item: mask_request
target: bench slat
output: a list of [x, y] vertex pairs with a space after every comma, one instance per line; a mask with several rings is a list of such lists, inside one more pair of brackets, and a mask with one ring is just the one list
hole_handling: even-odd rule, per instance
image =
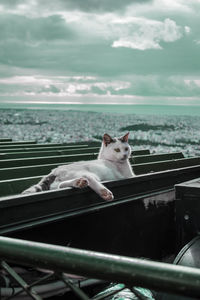
[[43, 144], [26, 144], [28, 143], [22, 144], [11, 144], [11, 142], [8, 146], [8, 144], [4, 145], [0, 144], [0, 152], [9, 153], [7, 152], [18, 151], [25, 151], [29, 149], [29, 150], [34, 151], [34, 150], [37, 151], [43, 148], [46, 150], [48, 148], [56, 149], [54, 148], [56, 147], [65, 147], [69, 148], [84, 147], [88, 147], [88, 145], [86, 144], [71, 144], [65, 143], [61, 144], [59, 143], [55, 143], [49, 144], [51, 143]]
[[[20, 152], [19, 152], [0, 153], [0, 160], [7, 159], [7, 160], [21, 158], [27, 158], [42, 157], [55, 156], [66, 155], [70, 154], [71, 155], [75, 154], [90, 153], [95, 153], [99, 152], [100, 147], [81, 147], [72, 148], [64, 147], [60, 149], [53, 149], [53, 148], [50, 150], [44, 147], [42, 152], [40, 149], [34, 149], [37, 151], [29, 151], [29, 149], [26, 150], [28, 151]], [[146, 156], [146, 153], [150, 153], [149, 150], [138, 150], [136, 151], [132, 151], [133, 156], [137, 155], [138, 156], [143, 155], [141, 156]]]
[[[55, 168], [59, 165], [63, 165], [64, 163], [56, 164], [51, 164], [31, 166], [26, 166], [14, 168], [10, 168], [0, 169], [0, 192], [3, 186], [7, 180], [12, 179], [14, 188], [15, 182], [18, 184], [21, 177], [22, 182], [26, 182], [30, 177], [35, 177], [40, 178], [40, 177], [48, 174], [51, 170]], [[196, 157], [194, 158], [190, 158], [178, 159], [175, 161], [169, 161], [149, 163], [132, 165], [133, 172], [137, 175], [147, 174], [149, 173], [163, 171], [176, 169], [200, 165], [200, 157]], [[31, 185], [32, 183], [25, 185], [25, 187], [22, 183], [22, 190]]]
[[0, 154], [0, 160], [5, 159], [9, 160], [14, 159], [21, 158], [25, 158], [44, 157], [52, 156], [69, 155], [78, 154], [95, 152], [99, 152], [99, 147], [94, 147], [88, 148], [90, 147], [86, 147], [82, 148], [70, 148], [58, 150], [47, 150], [46, 148], [46, 151], [30, 151], [22, 152], [6, 153]]
[[160, 161], [172, 160], [177, 159], [184, 158], [184, 156], [182, 152], [174, 152], [172, 153], [154, 154], [149, 155], [137, 156], [132, 157], [132, 158], [131, 162], [135, 164], [146, 163]]
[[7, 142], [11, 142], [13, 140], [10, 138], [0, 138], [0, 143]]
[[185, 158], [181, 159], [164, 161], [147, 163], [141, 164], [136, 164], [132, 165], [133, 170], [136, 175], [144, 174], [147, 173], [156, 172], [181, 168], [200, 165], [200, 157], [196, 157], [192, 158]]

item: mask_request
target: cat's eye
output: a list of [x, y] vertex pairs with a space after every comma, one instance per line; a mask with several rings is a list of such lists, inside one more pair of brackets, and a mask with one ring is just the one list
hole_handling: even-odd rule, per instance
[[113, 149], [117, 152], [120, 152], [120, 149], [118, 148]]
[[125, 151], [128, 151], [128, 147], [127, 148], [126, 146]]

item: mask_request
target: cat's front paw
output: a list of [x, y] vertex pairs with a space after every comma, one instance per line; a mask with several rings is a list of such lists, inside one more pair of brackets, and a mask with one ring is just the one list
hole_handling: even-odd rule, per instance
[[100, 191], [100, 195], [104, 200], [108, 201], [112, 201], [114, 198], [113, 193], [107, 189], [105, 189], [107, 188], [103, 189]]
[[84, 188], [88, 186], [89, 184], [88, 180], [85, 178], [80, 178], [75, 181], [73, 186], [77, 188]]

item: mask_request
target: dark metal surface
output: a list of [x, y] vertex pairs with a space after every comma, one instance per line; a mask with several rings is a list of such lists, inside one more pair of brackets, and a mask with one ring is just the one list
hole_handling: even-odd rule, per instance
[[[27, 149], [26, 151], [19, 151], [19, 153], [17, 148], [16, 152], [12, 152], [4, 153], [0, 153], [0, 160], [5, 159], [25, 158], [38, 157], [58, 156], [63, 155], [71, 154], [75, 154], [90, 153], [99, 152], [99, 146], [97, 147], [86, 147], [86, 145], [82, 145], [84, 146], [79, 146], [75, 147], [71, 146], [65, 146], [49, 148], [48, 147], [44, 148], [37, 148], [33, 150], [35, 151], [31, 150], [34, 148]], [[137, 150], [139, 151], [134, 151], [133, 150], [132, 155], [143, 156], [147, 156], [148, 153], [149, 155], [149, 150]], [[156, 157], [155, 155], [155, 159], [156, 161]]]
[[63, 146], [82, 146], [82, 148], [85, 144], [86, 143], [80, 144], [82, 143], [77, 144], [63, 143], [52, 143], [38, 144], [34, 141], [24, 141], [20, 142], [12, 142], [4, 144], [0, 144], [0, 151], [4, 151], [6, 149], [14, 150], [17, 151], [15, 149], [35, 148], [46, 148], [60, 146], [58, 147]]
[[14, 147], [14, 146], [7, 148], [1, 148], [0, 146], [0, 154], [18, 153], [22, 152], [31, 151], [31, 152], [40, 151], [40, 152], [47, 151], [59, 150], [76, 149], [82, 148], [83, 149], [88, 147], [88, 145], [86, 144], [80, 144], [82, 145], [77, 144], [73, 145], [65, 144], [53, 144], [47, 143], [49, 144], [36, 144], [32, 146], [33, 145], [17, 146]]
[[[49, 173], [52, 169], [57, 167], [59, 165], [65, 164], [71, 161], [69, 160], [76, 161], [79, 159], [84, 159], [88, 160], [92, 159], [96, 159], [97, 154], [88, 155], [87, 153], [82, 155], [74, 155], [64, 156], [59, 158], [53, 157], [52, 161], [50, 157], [45, 159], [51, 162], [48, 164], [35, 165], [31, 165], [31, 161], [34, 164], [35, 162], [34, 158], [25, 162], [29, 165], [25, 166], [12, 167], [6, 168], [0, 168], [0, 180], [14, 179], [17, 178], [24, 177], [43, 176]], [[149, 173], [157, 172], [176, 169], [187, 168], [191, 166], [197, 167], [200, 166], [200, 158], [196, 158], [188, 159], [179, 159], [175, 161], [166, 161], [150, 163], [132, 165], [132, 168], [135, 174], [138, 175]], [[191, 177], [190, 179], [196, 177]], [[195, 176], [198, 177], [199, 175]], [[55, 161], [55, 163], [52, 162]]]
[[38, 157], [11, 159], [6, 159], [0, 160], [0, 167], [1, 169], [6, 168], [13, 168], [23, 166], [43, 165], [44, 164], [51, 164], [58, 163], [56, 164], [71, 162], [82, 160], [89, 160], [96, 159], [98, 154], [97, 152], [91, 153], [86, 153], [82, 154], [82, 153], [77, 154], [73, 154], [56, 156]]
[[29, 145], [36, 144], [36, 141], [32, 140], [34, 141], [29, 140], [31, 141], [9, 141], [1, 142], [0, 144], [0, 148], [6, 146], [7, 146], [8, 149], [8, 146], [12, 146], [23, 145], [27, 145], [25, 144]]
[[[73, 150], [57, 151], [58, 153], [52, 151], [49, 153], [45, 152], [39, 153], [36, 152], [32, 153], [32, 155], [27, 152], [26, 153], [12, 154], [7, 154], [0, 156], [0, 168], [6, 168], [26, 166], [40, 165], [58, 163], [79, 161], [82, 160], [89, 160], [96, 159], [98, 155], [99, 149], [99, 147], [89, 147], [82, 150]], [[146, 156], [145, 154], [146, 160], [145, 158], [145, 162], [148, 162], [148, 160], [153, 161], [151, 160], [157, 161], [157, 156], [155, 155], [150, 156], [152, 155]], [[131, 156], [131, 161], [133, 161], [135, 157]], [[171, 159], [171, 156], [169, 154], [168, 159]], [[7, 155], [8, 157], [5, 156]]]
[[[188, 266], [186, 267], [196, 268], [200, 269], [200, 237], [198, 236], [197, 236], [184, 246], [180, 251], [176, 257], [174, 261], [174, 264], [177, 265]], [[163, 294], [159, 293], [159, 300], [191, 300], [195, 298], [193, 298], [184, 296], [176, 295]], [[196, 300], [200, 299], [198, 298], [195, 297]]]
[[7, 160], [19, 158], [26, 158], [43, 157], [54, 156], [67, 155], [71, 154], [70, 155], [86, 153], [95, 152], [95, 153], [99, 151], [99, 147], [78, 147], [76, 148], [71, 148], [56, 150], [55, 149], [43, 151], [41, 152], [40, 150], [36, 151], [32, 151], [18, 152], [10, 153], [0, 154], [0, 160], [6, 159]]
[[0, 143], [5, 142], [11, 142], [13, 140], [10, 138], [0, 138]]
[[136, 164], [145, 163], [160, 161], [172, 160], [177, 159], [184, 158], [184, 156], [182, 152], [173, 152], [171, 153], [155, 154], [139, 156], [132, 157], [132, 163]]
[[162, 171], [167, 170], [171, 170], [179, 168], [182, 168], [190, 166], [195, 166], [200, 165], [200, 157], [195, 157], [193, 158], [184, 158], [180, 159], [163, 161], [157, 162], [148, 163], [140, 164], [136, 164], [132, 166], [133, 170], [136, 175], [144, 174], [146, 171], [146, 173]]
[[40, 243], [36, 243], [3, 237], [0, 237], [0, 254], [2, 259], [15, 262], [16, 260], [22, 264], [53, 270], [59, 272], [66, 272], [79, 275], [116, 282], [126, 283], [129, 286], [139, 286], [167, 292], [171, 292], [186, 296], [188, 295], [196, 297], [200, 297], [200, 287], [199, 283], [200, 277], [200, 270], [196, 268], [191, 268], [183, 266], [179, 266], [156, 262], [147, 260], [111, 255], [104, 253], [99, 253], [71, 248], [52, 245], [48, 245]]
[[14, 279], [30, 297], [31, 298], [35, 300], [41, 300], [41, 297], [33, 290], [35, 289], [31, 289], [23, 279], [23, 278], [18, 275], [5, 261], [2, 261], [1, 263], [1, 267], [10, 275], [14, 278]]
[[196, 178], [195, 180], [191, 180], [187, 182], [184, 182], [175, 186], [176, 192], [176, 207], [177, 229], [177, 239], [179, 243], [179, 247], [181, 247], [187, 243], [196, 236], [200, 234], [200, 178]]
[[[163, 203], [162, 198], [163, 194], [156, 193], [149, 195], [152, 202], [147, 208], [145, 204], [148, 196], [124, 200], [111, 203], [87, 205], [84, 208], [85, 201], [81, 201], [77, 202], [76, 198], [72, 199], [66, 204], [63, 202], [59, 209], [63, 208], [63, 212], [58, 213], [58, 201], [55, 197], [56, 202], [48, 201], [53, 211], [53, 204], [55, 212], [50, 213], [50, 208], [47, 213], [42, 205], [37, 203], [38, 208], [31, 207], [32, 213], [26, 210], [27, 218], [24, 217], [24, 222], [20, 221], [15, 218], [16, 223], [8, 223], [1, 227], [1, 234], [8, 236], [61, 245], [65, 245], [92, 250], [131, 256], [144, 257], [160, 260], [164, 259], [165, 257], [174, 253], [175, 247], [174, 220], [174, 202]], [[21, 212], [15, 209], [17, 215]], [[77, 205], [77, 208], [71, 209]], [[155, 199], [155, 204], [152, 200]]]

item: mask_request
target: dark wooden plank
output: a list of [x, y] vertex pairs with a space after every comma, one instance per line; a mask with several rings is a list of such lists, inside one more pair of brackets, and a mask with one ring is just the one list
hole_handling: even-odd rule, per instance
[[30, 145], [34, 144], [33, 145], [37, 143], [36, 141], [31, 141], [32, 140], [28, 141], [15, 141], [1, 142], [0, 144], [0, 148], [5, 146], [9, 147], [10, 145], [11, 147], [14, 146], [24, 145], [25, 144]]
[[69, 148], [84, 147], [88, 147], [88, 144], [74, 144], [62, 143], [64, 144], [56, 143], [47, 143], [45, 144], [25, 144], [1, 145], [0, 143], [0, 153], [18, 152], [31, 151], [36, 151], [40, 150], [41, 151], [45, 151], [49, 149], [56, 149]]
[[[0, 153], [0, 160], [7, 159], [7, 160], [21, 158], [27, 158], [42, 157], [55, 156], [66, 155], [70, 155], [88, 153], [98, 153], [100, 148], [101, 147], [83, 147], [79, 146], [75, 147], [77, 148], [69, 146], [71, 147], [64, 147], [60, 149], [56, 149], [52, 148], [50, 150], [46, 148], [43, 148], [42, 151], [39, 149], [33, 149], [36, 151], [30, 151], [28, 148], [27, 151], [3, 153]], [[135, 151], [132, 151], [132, 156], [138, 155], [137, 156], [138, 159], [139, 155], [143, 156], [146, 156], [146, 153], [150, 153], [149, 150], [139, 150]]]
[[87, 160], [96, 159], [98, 154], [99, 153], [84, 153], [86, 154], [67, 155], [53, 156], [43, 157], [15, 159], [7, 160], [8, 159], [2, 160], [0, 160], [0, 168], [13, 168], [21, 166], [32, 166], [37, 165], [50, 164], [57, 163], [57, 164], [61, 163], [65, 163], [83, 160]]
[[143, 149], [139, 150], [133, 150], [132, 153], [133, 156], [138, 156], [138, 155], [140, 156], [143, 155], [141, 156], [145, 155], [149, 155], [150, 154], [150, 150], [148, 149]]
[[13, 140], [10, 138], [0, 138], [0, 143], [5, 142], [11, 142]]
[[138, 175], [147, 173], [156, 172], [181, 168], [198, 165], [200, 165], [200, 157], [196, 157], [192, 158], [186, 158], [174, 160], [170, 161], [170, 160], [167, 161], [155, 162], [140, 164], [133, 164], [132, 167], [135, 174]]
[[80, 147], [73, 148], [69, 147], [71, 148], [65, 148], [60, 150], [56, 150], [52, 149], [53, 150], [40, 151], [41, 150], [35, 151], [18, 152], [8, 153], [0, 153], [0, 160], [5, 159], [5, 160], [9, 160], [21, 158], [31, 158], [29, 159], [36, 157], [46, 157], [53, 156], [68, 155], [81, 154], [95, 152], [95, 153], [99, 152], [99, 147], [84, 147], [78, 148]]
[[149, 155], [136, 156], [132, 157], [131, 162], [135, 164], [146, 163], [154, 162], [159, 161], [173, 160], [178, 159], [184, 158], [184, 156], [182, 152], [174, 152], [172, 153], [155, 154]]

